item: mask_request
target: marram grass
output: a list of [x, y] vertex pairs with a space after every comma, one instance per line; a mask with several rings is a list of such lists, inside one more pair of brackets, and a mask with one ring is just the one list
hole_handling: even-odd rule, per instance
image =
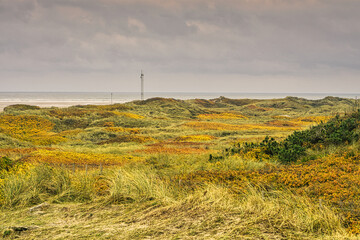
[[[354, 107], [351, 100], [334, 98], [312, 101], [296, 98], [268, 100], [231, 99], [195, 100], [183, 101], [172, 99], [155, 98], [144, 101], [101, 106], [76, 106], [68, 108], [42, 108], [23, 106], [8, 107], [0, 115], [0, 155], [14, 161], [14, 166], [0, 170], [0, 239], [7, 230], [8, 238], [37, 239], [243, 239], [356, 239], [355, 233], [360, 233], [360, 215], [358, 209], [358, 142], [345, 149], [320, 144], [306, 151], [310, 155], [293, 165], [285, 166], [260, 149], [242, 152], [221, 159], [215, 157], [225, 151], [236, 142], [260, 142], [267, 134], [282, 140], [294, 130], [301, 130], [327, 120], [336, 113]], [[38, 227], [19, 234], [10, 226], [33, 226]], [[29, 214], [29, 208], [44, 203], [50, 205], [46, 208]]]
[[[86, 202], [88, 206], [95, 206], [87, 209], [84, 205], [78, 205], [82, 216], [94, 216], [100, 224], [95, 227], [99, 233], [93, 236], [94, 229], [87, 229], [82, 226], [94, 223], [94, 217], [87, 217], [78, 219], [70, 217], [68, 224], [72, 225], [81, 220], [81, 224], [76, 227], [76, 231], [68, 231], [62, 233], [64, 237], [78, 238], [88, 236], [89, 239], [102, 238], [134, 239], [153, 238], [161, 239], [180, 238], [194, 238], [201, 239], [246, 238], [255, 239], [264, 237], [278, 239], [341, 239], [340, 236], [351, 238], [342, 225], [338, 215], [325, 205], [320, 205], [307, 197], [296, 195], [289, 191], [267, 191], [261, 188], [256, 188], [249, 185], [242, 194], [233, 194], [226, 188], [216, 185], [206, 185], [195, 191], [185, 190], [181, 183], [171, 184], [158, 176], [155, 170], [150, 168], [126, 168], [107, 171], [102, 175], [91, 172], [77, 172], [73, 174], [70, 170], [53, 168], [48, 166], [34, 166], [27, 173], [19, 172], [11, 176], [5, 185], [1, 184], [1, 194], [7, 193], [7, 198], [1, 200], [4, 213], [11, 207], [28, 206], [45, 202], [49, 203], [51, 207], [44, 216], [36, 216], [41, 227], [23, 235], [24, 239], [44, 236], [50, 233], [50, 239], [63, 228], [63, 223], [53, 226], [50, 221], [41, 221], [50, 215], [57, 219], [61, 219], [65, 216], [56, 208], [58, 204], [66, 209], [72, 208], [71, 212], [78, 211], [70, 205], [63, 205], [70, 201], [79, 204]], [[125, 204], [123, 209], [104, 215], [98, 212], [99, 207], [105, 211], [117, 208], [118, 204]], [[134, 221], [131, 227], [125, 227], [118, 224], [123, 221]], [[0, 213], [0, 218], [6, 224], [9, 219]], [[99, 226], [116, 230], [103, 232]], [[32, 221], [32, 214], [24, 221]]]

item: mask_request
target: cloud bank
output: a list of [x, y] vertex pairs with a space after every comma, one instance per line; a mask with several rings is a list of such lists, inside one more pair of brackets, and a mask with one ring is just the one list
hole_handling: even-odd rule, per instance
[[196, 0], [63, 0], [0, 0], [0, 80], [3, 91], [138, 91], [140, 68], [145, 70], [147, 91], [274, 92], [360, 92], [360, 28], [359, 1], [354, 0]]

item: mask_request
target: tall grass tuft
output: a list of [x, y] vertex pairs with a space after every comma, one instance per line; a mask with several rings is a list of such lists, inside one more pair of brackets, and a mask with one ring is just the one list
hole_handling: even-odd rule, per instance
[[150, 168], [136, 168], [130, 169], [120, 169], [115, 171], [111, 179], [110, 192], [109, 201], [114, 203], [125, 202], [141, 202], [151, 200], [155, 200], [161, 203], [170, 202], [173, 200], [174, 196], [172, 187], [168, 185], [165, 181], [159, 178], [155, 171]]
[[22, 171], [8, 175], [4, 181], [3, 180], [0, 186], [0, 205], [5, 208], [20, 206], [28, 206], [41, 203], [45, 201], [61, 202], [70, 201], [75, 201], [80, 202], [92, 200], [96, 193], [94, 188], [96, 179], [96, 175], [83, 172], [73, 174], [70, 170], [59, 167], [53, 167], [41, 164], [43, 165], [37, 165], [30, 169], [26, 172]]
[[[203, 221], [207, 224], [218, 224], [210, 219], [227, 219], [232, 228], [226, 229], [226, 233], [221, 233], [221, 237], [232, 239], [244, 235], [249, 236], [256, 236], [265, 232], [272, 234], [277, 234], [282, 236], [286, 239], [301, 239], [301, 236], [349, 236], [345, 229], [341, 224], [339, 217], [329, 208], [325, 205], [312, 202], [309, 198], [297, 195], [285, 190], [281, 191], [267, 191], [250, 186], [244, 193], [240, 195], [234, 194], [224, 187], [213, 185], [208, 185], [194, 193], [172, 205], [170, 208], [184, 209], [188, 212], [183, 215], [190, 214], [196, 216], [203, 216]], [[263, 239], [260, 235], [258, 239]]]
[[335, 234], [346, 234], [345, 230], [342, 226], [339, 217], [328, 207], [326, 205], [312, 202], [309, 198], [303, 196], [299, 196], [287, 190], [277, 191], [267, 191], [250, 187], [249, 187], [239, 200], [240, 208], [245, 215], [254, 215], [254, 221], [268, 221], [273, 227], [287, 229], [291, 229], [300, 232], [305, 232], [309, 233], [330, 235]]

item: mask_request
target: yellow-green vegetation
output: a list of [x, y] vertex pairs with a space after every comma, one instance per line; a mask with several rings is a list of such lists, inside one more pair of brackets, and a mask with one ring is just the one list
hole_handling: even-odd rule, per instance
[[319, 100], [309, 100], [291, 97], [268, 100], [244, 99], [230, 99], [222, 97], [210, 100], [183, 100], [157, 98], [120, 104], [98, 106], [92, 105], [63, 108], [41, 108], [25, 105], [7, 106], [0, 116], [0, 238], [45, 239], [298, 239], [358, 239], [360, 232], [360, 141], [360, 116], [356, 111], [353, 100], [330, 97]]
[[211, 135], [190, 135], [188, 136], [180, 136], [176, 138], [175, 137], [175, 141], [184, 142], [196, 142], [209, 141], [214, 139], [215, 137]]
[[201, 119], [239, 119], [244, 118], [244, 119], [248, 118], [244, 116], [243, 115], [238, 113], [224, 112], [225, 113], [202, 114], [198, 115], [198, 118]]

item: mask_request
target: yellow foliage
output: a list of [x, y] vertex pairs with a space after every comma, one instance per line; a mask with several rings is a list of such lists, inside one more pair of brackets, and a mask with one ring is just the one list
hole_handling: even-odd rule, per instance
[[255, 148], [250, 151], [246, 151], [248, 152], [242, 154], [242, 157], [245, 159], [255, 161], [259, 161], [269, 160], [270, 158], [271, 157], [259, 148]]
[[137, 150], [134, 152], [139, 152], [149, 154], [156, 154], [160, 153], [165, 154], [189, 154], [204, 153], [208, 151], [208, 150], [202, 148], [184, 147], [174, 147], [156, 146], [151, 146], [141, 150]]
[[180, 136], [174, 139], [175, 141], [184, 142], [194, 142], [209, 141], [215, 139], [215, 137], [210, 135], [192, 135], [188, 136]]
[[130, 128], [114, 127], [109, 127], [105, 128], [106, 131], [113, 132], [128, 132], [134, 134], [138, 134], [140, 133], [140, 129], [138, 128]]
[[156, 141], [155, 139], [147, 136], [131, 135], [122, 135], [124, 136], [119, 136], [115, 138], [104, 141], [98, 144], [106, 144], [115, 143], [130, 142], [134, 142], [143, 143], [147, 142]]
[[45, 147], [43, 148], [6, 148], [0, 149], [0, 157], [4, 156], [8, 156], [14, 154], [26, 155], [32, 152], [36, 151], [40, 149], [51, 150], [56, 150], [55, 148]]
[[29, 163], [22, 163], [20, 164], [16, 164], [7, 171], [3, 169], [4, 170], [0, 170], [0, 176], [5, 176], [5, 178], [3, 178], [3, 180], [6, 179], [6, 175], [17, 174], [23, 174], [27, 172], [28, 172], [29, 169], [33, 167], [33, 164]]
[[[8, 170], [8, 171], [4, 169], [0, 169], [0, 188], [3, 183], [5, 183], [8, 178], [8, 176], [15, 175], [15, 174], [24, 175], [33, 167], [33, 165], [29, 163], [23, 163], [21, 164], [16, 164]], [[0, 191], [0, 206], [2, 205], [4, 201], [4, 197]]]
[[114, 127], [114, 122], [106, 122], [102, 125], [105, 127]]
[[35, 135], [52, 130], [54, 124], [48, 120], [38, 116], [18, 116], [8, 115], [0, 116], [0, 127], [4, 133], [14, 137], [21, 138]]
[[15, 138], [31, 142], [38, 145], [46, 145], [55, 144], [67, 140], [62, 136], [49, 131], [53, 129], [54, 124], [48, 120], [38, 116], [21, 116], [5, 115], [0, 117], [0, 127], [3, 132]]
[[[250, 183], [256, 186], [260, 186], [272, 189], [289, 189], [301, 195], [305, 195], [310, 197], [315, 201], [323, 200], [324, 202], [332, 205], [343, 218], [344, 224], [350, 232], [356, 233], [360, 233], [360, 211], [357, 209], [360, 204], [360, 167], [359, 162], [360, 156], [352, 153], [336, 154], [303, 163], [275, 167], [270, 165], [262, 169], [249, 171], [245, 170], [209, 171], [199, 171], [180, 176], [184, 184], [190, 184], [193, 186], [201, 185], [207, 182], [212, 182], [217, 184], [226, 185], [235, 192], [240, 192], [245, 189]], [[259, 149], [254, 149], [253, 151], [244, 156], [251, 159], [260, 159], [256, 155], [260, 153]], [[267, 159], [266, 154], [262, 158]]]
[[112, 111], [112, 113], [113, 113], [118, 116], [122, 116], [134, 119], [142, 119], [145, 117], [137, 114], [125, 112]]
[[309, 116], [307, 117], [301, 117], [293, 119], [291, 120], [294, 122], [298, 122], [304, 124], [308, 124], [317, 123], [326, 122], [332, 118], [334, 117], [332, 116]]
[[279, 127], [298, 127], [303, 125], [302, 123], [289, 121], [281, 120], [273, 120], [275, 121], [270, 121], [265, 123], [265, 125]]
[[56, 151], [44, 150], [40, 149], [29, 154], [29, 156], [25, 157], [25, 161], [33, 163], [40, 162], [40, 163], [61, 164], [70, 164], [83, 165], [87, 164], [92, 165], [97, 165], [101, 164], [106, 165], [122, 165], [126, 163], [143, 161], [144, 159], [140, 157], [125, 155], [104, 154], [88, 153], [69, 152], [63, 151]]
[[183, 125], [198, 130], [231, 130], [235, 131], [240, 130], [271, 130], [282, 131], [297, 130], [300, 128], [296, 127], [279, 127], [271, 126], [256, 124], [242, 124], [238, 125], [221, 123], [215, 122], [189, 122]]
[[52, 133], [45, 133], [41, 135], [36, 135], [29, 138], [24, 139], [36, 145], [40, 145], [43, 146], [55, 144], [62, 142], [67, 141], [67, 139], [60, 135], [59, 135]]
[[63, 131], [58, 134], [60, 136], [66, 137], [67, 136], [73, 136], [78, 134], [84, 131], [85, 130], [79, 129], [72, 129], [74, 130], [69, 130]]
[[224, 113], [205, 114], [201, 114], [197, 116], [197, 118], [205, 120], [206, 119], [247, 119], [247, 117], [241, 114], [237, 113], [226, 112]]
[[297, 127], [304, 126], [312, 124], [317, 124], [321, 122], [325, 122], [331, 119], [333, 117], [329, 116], [311, 116], [305, 117], [291, 118], [287, 116], [273, 116], [273, 118], [278, 120], [276, 120], [268, 122], [264, 124], [271, 126], [286, 127]]

